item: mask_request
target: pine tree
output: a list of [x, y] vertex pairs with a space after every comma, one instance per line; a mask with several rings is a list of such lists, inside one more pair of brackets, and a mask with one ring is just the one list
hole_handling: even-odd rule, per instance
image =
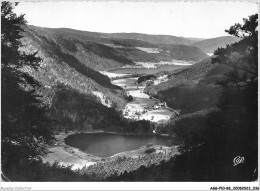
[[243, 19], [244, 24], [237, 23], [229, 28], [231, 29], [225, 30], [225, 31], [234, 36], [240, 38], [240, 41], [236, 42], [224, 48], [218, 48], [214, 53], [215, 57], [212, 60], [213, 63], [217, 63], [224, 64], [229, 66], [241, 74], [233, 76], [235, 72], [232, 71], [228, 76], [228, 80], [236, 82], [239, 81], [255, 81], [258, 77], [258, 14], [254, 14], [248, 17]]
[[33, 67], [36, 71], [39, 66], [41, 59], [36, 56], [37, 52], [30, 54], [20, 51], [22, 34], [24, 32], [23, 28], [26, 24], [26, 20], [24, 19], [24, 15], [17, 16], [13, 11], [14, 6], [18, 6], [18, 3], [1, 2], [1, 92], [1, 114], [2, 112], [1, 121], [1, 141], [2, 170], [6, 172], [13, 168], [17, 169], [19, 165], [24, 165], [28, 164], [32, 161], [39, 158], [47, 153], [46, 144], [53, 144], [54, 138], [51, 128], [51, 122], [47, 115], [46, 109], [36, 91], [40, 87], [40, 83], [35, 80], [27, 73], [21, 69], [25, 67]]

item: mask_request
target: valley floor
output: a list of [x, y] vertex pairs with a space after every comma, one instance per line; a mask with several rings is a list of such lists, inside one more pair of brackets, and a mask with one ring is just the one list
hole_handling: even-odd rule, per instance
[[148, 94], [143, 93], [145, 86], [141, 84], [140, 85], [136, 83], [136, 82], [138, 78], [123, 78], [125, 79], [121, 79], [113, 80], [112, 83], [121, 87], [127, 90], [127, 95], [131, 95], [133, 97], [133, 101], [129, 102], [126, 106], [123, 112], [124, 116], [125, 117], [131, 119], [140, 120], [145, 119], [143, 120], [148, 120], [154, 122], [164, 122], [170, 119], [172, 115], [173, 116], [177, 113], [169, 108], [165, 107], [165, 103], [161, 103], [159, 102], [161, 101], [150, 98]]

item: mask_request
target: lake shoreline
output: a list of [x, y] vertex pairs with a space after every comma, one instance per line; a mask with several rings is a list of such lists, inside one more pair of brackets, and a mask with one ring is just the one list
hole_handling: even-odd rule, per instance
[[[59, 133], [55, 135], [55, 137], [57, 141], [54, 145], [50, 146], [47, 148], [49, 152], [47, 157], [43, 158], [43, 162], [48, 162], [52, 164], [57, 161], [60, 165], [65, 165], [65, 166], [69, 165], [73, 165], [72, 168], [74, 170], [83, 168], [85, 166], [87, 167], [95, 164], [98, 162], [102, 162], [102, 160], [112, 160], [118, 157], [126, 156], [128, 157], [132, 157], [137, 158], [135, 157], [142, 156], [140, 154], [142, 150], [142, 147], [145, 147], [146, 145], [134, 150], [117, 153], [109, 157], [99, 157], [89, 153], [86, 153], [77, 148], [70, 146], [65, 143], [65, 139], [69, 136], [79, 134], [90, 133], [88, 134], [95, 133], [104, 133], [122, 135], [131, 135], [138, 136], [138, 134], [128, 133], [106, 132], [101, 130], [93, 131], [87, 131], [81, 132], [74, 130], [75, 131], [70, 131], [66, 134], [62, 132]], [[139, 134], [139, 136], [167, 136], [173, 138], [167, 134]], [[150, 148], [155, 147], [156, 151], [160, 147], [164, 149], [167, 149], [174, 148], [172, 147], [154, 145]]]

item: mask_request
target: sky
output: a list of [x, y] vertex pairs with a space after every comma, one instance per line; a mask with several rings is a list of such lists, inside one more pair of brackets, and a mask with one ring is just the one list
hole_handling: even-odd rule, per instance
[[25, 18], [28, 22], [28, 24], [37, 26], [55, 28], [69, 28], [87, 31], [112, 33], [117, 32], [133, 32], [151, 34], [157, 34], [201, 38], [211, 38], [229, 35], [224, 31], [235, 23], [242, 23], [242, 19], [246, 18], [250, 15], [258, 12], [258, 5], [254, 2], [166, 2], [91, 2], [52, 2], [22, 2], [15, 8], [15, 12], [19, 14], [25, 14]]

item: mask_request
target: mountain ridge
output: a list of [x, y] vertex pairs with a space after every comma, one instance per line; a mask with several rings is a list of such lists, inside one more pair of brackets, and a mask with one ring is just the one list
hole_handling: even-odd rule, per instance
[[[90, 32], [64, 28], [57, 29], [42, 27], [31, 26], [25, 27], [25, 38], [24, 42], [35, 51], [38, 51], [43, 60], [43, 64], [45, 67], [40, 74], [36, 72], [34, 76], [39, 79], [44, 81], [44, 86], [52, 86], [58, 81], [67, 84], [81, 92], [97, 95], [102, 100], [111, 104], [119, 104], [121, 108], [125, 104], [123, 91], [111, 83], [109, 78], [98, 72], [112, 68], [122, 67], [126, 65], [134, 65], [138, 62], [150, 62], [171, 61], [172, 59], [181, 60], [191, 60], [197, 62], [209, 58], [202, 50], [196, 47], [183, 44], [162, 44], [163, 40], [156, 44], [151, 42], [134, 39], [126, 39], [114, 38], [118, 33], [113, 34]], [[47, 76], [47, 67], [51, 72]], [[129, 34], [124, 32], [123, 37]], [[159, 37], [156, 35], [151, 35], [151, 37]], [[159, 35], [159, 36], [168, 37], [167, 35]], [[140, 35], [138, 32], [134, 34]]]
[[232, 36], [222, 36], [220, 37], [219, 37], [207, 39], [193, 43], [191, 46], [194, 46], [199, 48], [205, 52], [208, 53], [212, 53], [218, 48], [224, 48], [227, 44], [231, 44], [236, 42], [240, 39]]
[[231, 36], [222, 36], [211, 38], [204, 38], [186, 37], [170, 35], [154, 34], [149, 34], [133, 32], [129, 33], [128, 32], [114, 33], [95, 32], [91, 31], [85, 31], [76, 29], [66, 28], [55, 28], [41, 27], [30, 25], [28, 27], [34, 27], [41, 28], [50, 32], [59, 33], [63, 35], [70, 35], [74, 36], [76, 35], [79, 40], [90, 41], [94, 41], [98, 43], [111, 43], [111, 41], [131, 41], [132, 44], [140, 44], [138, 45], [146, 47], [148, 46], [153, 47], [159, 44], [166, 44], [164, 45], [172, 44], [187, 45], [197, 47], [204, 51], [206, 53], [213, 53], [216, 49], [221, 47], [225, 47], [226, 44], [230, 44], [238, 41], [239, 39], [235, 37]]
[[[119, 39], [131, 39], [140, 40], [148, 42], [152, 42], [156, 44], [158, 43], [163, 44], [181, 44], [188, 45], [204, 39], [204, 38], [185, 37], [172, 35], [154, 34], [150, 34], [134, 32], [123, 32], [109, 33], [101, 32], [87, 31], [76, 29], [60, 27], [62, 28], [56, 28], [40, 27], [42, 28], [49, 29], [53, 29], [58, 31], [69, 32], [77, 33], [82, 35], [84, 33], [90, 35], [88, 36], [97, 37], [102, 37], [104, 38], [111, 37]], [[159, 40], [153, 40], [151, 39], [159, 38]], [[34, 25], [30, 25], [28, 26], [32, 26]]]
[[[104, 37], [102, 33], [97, 33], [74, 30], [75, 29], [57, 29], [37, 27], [31, 25], [27, 28], [32, 32], [52, 41], [62, 47], [62, 49], [77, 57], [81, 62], [95, 70], [101, 70], [135, 64], [135, 62], [150, 62], [171, 61], [172, 59], [191, 60], [198, 61], [208, 57], [207, 55], [198, 48], [186, 45], [166, 44], [155, 44], [145, 41], [133, 39], [124, 39]], [[158, 52], [149, 52], [149, 51], [140, 49], [141, 46], [150, 49], [156, 48]], [[174, 52], [170, 52], [173, 46]]]

